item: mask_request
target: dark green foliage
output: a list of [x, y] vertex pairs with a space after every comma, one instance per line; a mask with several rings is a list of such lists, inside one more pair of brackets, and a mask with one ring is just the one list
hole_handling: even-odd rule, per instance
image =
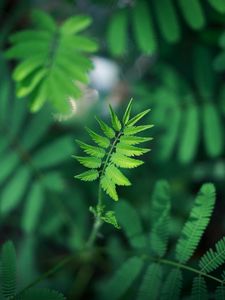
[[32, 14], [32, 21], [35, 25], [35, 29], [25, 30], [11, 35], [10, 40], [12, 47], [6, 51], [6, 55], [8, 59], [16, 59], [20, 61], [13, 73], [13, 77], [17, 84], [17, 97], [24, 97], [32, 94], [31, 111], [38, 111], [47, 100], [51, 103], [55, 110], [62, 112], [66, 112], [70, 111], [69, 100], [70, 97], [76, 99], [81, 96], [81, 91], [77, 82], [88, 83], [87, 72], [92, 68], [92, 64], [90, 60], [84, 56], [84, 52], [91, 53], [97, 49], [96, 43], [90, 39], [78, 34], [91, 24], [91, 19], [87, 16], [74, 16], [68, 19], [59, 27], [51, 16], [41, 11], [35, 10]]

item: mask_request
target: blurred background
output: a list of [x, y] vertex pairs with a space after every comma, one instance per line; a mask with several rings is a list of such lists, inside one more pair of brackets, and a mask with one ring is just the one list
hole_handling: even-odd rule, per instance
[[[160, 179], [167, 179], [171, 187], [173, 217], [170, 228], [172, 237], [176, 239], [193, 203], [194, 196], [203, 182], [214, 182], [217, 192], [216, 210], [198, 249], [195, 260], [225, 234], [224, 209], [225, 161], [224, 157], [225, 71], [225, 2], [217, 0], [194, 1], [174, 0], [86, 0], [36, 1], [28, 0], [12, 1], [0, 0], [0, 45], [1, 49], [0, 66], [0, 182], [1, 219], [0, 236], [1, 243], [9, 239], [13, 240], [16, 246], [18, 258], [19, 285], [24, 286], [51, 267], [66, 255], [71, 254], [82, 246], [89, 234], [94, 218], [89, 212], [89, 206], [96, 203], [97, 192], [96, 183], [84, 183], [74, 179], [74, 175], [81, 172], [82, 168], [71, 156], [80, 152], [74, 139], [88, 140], [85, 125], [99, 132], [94, 116], [108, 120], [108, 104], [110, 103], [120, 117], [130, 98], [134, 98], [132, 114], [151, 108], [151, 112], [146, 118], [145, 123], [155, 124], [150, 134], [155, 138], [147, 146], [153, 150], [144, 156], [145, 165], [130, 173], [132, 187], [119, 189], [120, 198], [130, 200], [146, 224], [148, 220], [149, 205], [154, 185]], [[12, 71], [17, 64], [15, 60], [7, 60], [3, 52], [10, 46], [9, 36], [19, 30], [30, 28], [30, 14], [35, 7], [49, 13], [59, 25], [68, 17], [78, 14], [85, 14], [92, 18], [92, 24], [84, 33], [97, 41], [100, 48], [89, 56], [93, 63], [93, 70], [89, 73], [90, 83], [81, 85], [82, 95], [77, 99], [69, 99], [70, 111], [66, 113], [56, 112], [49, 106], [45, 106], [35, 114], [29, 111], [29, 95], [23, 99], [17, 99]], [[69, 299], [98, 299], [98, 288], [103, 280], [112, 274], [126, 257], [127, 245], [120, 231], [105, 225], [99, 238], [100, 249], [89, 258], [78, 255], [76, 261], [40, 285], [58, 289], [66, 294]], [[101, 249], [107, 249], [102, 255]]]

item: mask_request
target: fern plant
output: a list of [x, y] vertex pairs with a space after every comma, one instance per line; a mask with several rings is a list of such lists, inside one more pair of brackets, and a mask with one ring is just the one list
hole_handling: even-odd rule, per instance
[[95, 213], [102, 218], [104, 221], [112, 223], [117, 226], [116, 221], [113, 216], [114, 215], [112, 211], [108, 212], [103, 216], [104, 205], [102, 205], [101, 194], [101, 190], [105, 191], [113, 200], [118, 201], [118, 195], [116, 190], [116, 186], [127, 186], [131, 185], [129, 180], [120, 170], [120, 168], [128, 169], [135, 168], [143, 164], [144, 161], [134, 158], [150, 151], [150, 149], [137, 147], [140, 143], [146, 142], [152, 139], [151, 137], [143, 137], [137, 136], [137, 133], [150, 129], [153, 125], [136, 125], [136, 123], [144, 117], [150, 110], [149, 108], [133, 117], [130, 116], [132, 104], [132, 99], [128, 105], [123, 116], [122, 121], [120, 120], [111, 106], [110, 105], [111, 123], [112, 127], [108, 126], [105, 122], [97, 118], [96, 119], [100, 127], [103, 132], [104, 136], [98, 134], [87, 127], [87, 131], [90, 136], [97, 146], [89, 145], [78, 140], [77, 143], [84, 151], [89, 156], [74, 156], [81, 164], [90, 170], [84, 172], [74, 177], [84, 181], [90, 181], [99, 180], [99, 196], [97, 209]]
[[34, 10], [31, 17], [36, 28], [22, 31], [11, 35], [10, 40], [12, 47], [5, 52], [8, 59], [15, 59], [20, 61], [13, 73], [13, 77], [16, 82], [17, 94], [18, 97], [24, 97], [29, 95], [31, 100], [30, 106], [32, 111], [36, 111], [40, 109], [45, 102], [49, 101], [55, 109], [60, 112], [66, 112], [70, 110], [69, 101], [70, 97], [76, 99], [81, 96], [80, 83], [88, 83], [88, 78], [87, 73], [92, 67], [92, 62], [83, 53], [91, 53], [97, 49], [97, 45], [95, 41], [78, 34], [90, 25], [91, 20], [88, 16], [78, 15], [69, 18], [59, 27], [51, 16], [42, 11]]
[[[156, 184], [151, 206], [150, 229], [145, 233], [139, 216], [136, 211], [129, 203], [124, 201], [118, 204], [116, 208], [116, 215], [119, 223], [127, 238], [132, 249], [129, 253], [129, 257], [119, 268], [112, 277], [100, 285], [100, 299], [107, 299], [107, 295], [110, 295], [110, 299], [124, 299], [124, 295], [127, 294], [129, 299], [165, 299], [170, 300], [183, 299], [183, 296], [189, 294], [190, 299], [208, 299], [210, 294], [213, 292], [213, 299], [224, 299], [225, 288], [224, 287], [224, 276], [222, 272], [221, 278], [211, 274], [225, 263], [225, 239], [223, 238], [216, 243], [213, 249], [209, 249], [205, 254], [201, 256], [198, 263], [198, 267], [194, 267], [188, 262], [193, 255], [209, 223], [215, 204], [215, 187], [210, 183], [203, 184], [195, 200], [189, 217], [182, 230], [175, 247], [175, 251], [167, 254], [170, 229], [169, 227], [171, 215], [170, 208], [171, 203], [170, 188], [166, 181], [160, 181]], [[186, 271], [192, 273], [192, 286], [185, 286], [183, 291], [184, 276]], [[214, 291], [208, 289], [212, 280], [217, 286]], [[130, 292], [135, 284], [135, 292]]]
[[1, 299], [10, 300], [8, 299], [23, 300], [65, 300], [65, 297], [60, 293], [53, 290], [45, 289], [39, 289], [31, 287], [26, 288], [18, 292], [16, 287], [17, 279], [16, 253], [13, 243], [10, 241], [8, 241], [3, 244], [1, 251], [1, 267], [0, 271], [1, 275]]

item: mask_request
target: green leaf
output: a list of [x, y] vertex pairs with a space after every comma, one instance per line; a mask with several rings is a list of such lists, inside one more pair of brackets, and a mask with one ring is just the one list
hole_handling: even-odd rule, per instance
[[120, 229], [120, 227], [115, 216], [115, 212], [113, 211], [107, 211], [104, 216], [101, 217], [102, 220], [107, 223], [112, 224], [115, 228]]
[[135, 135], [135, 134], [151, 128], [155, 125], [142, 125], [140, 126], [130, 126], [125, 128], [124, 131], [124, 135]]
[[215, 157], [220, 156], [222, 152], [224, 147], [224, 140], [223, 135], [224, 137], [223, 127], [221, 119], [219, 112], [216, 107], [213, 103], [205, 103], [203, 107], [202, 115], [203, 121], [203, 136], [207, 154], [211, 157]]
[[86, 129], [88, 133], [94, 142], [101, 147], [106, 148], [108, 148], [110, 144], [110, 140], [105, 137], [103, 137], [99, 135], [90, 129], [86, 127]]
[[114, 111], [112, 107], [110, 106], [112, 105], [109, 105], [111, 117], [111, 120], [113, 128], [117, 131], [120, 131], [121, 127], [121, 125], [120, 121]]
[[57, 28], [56, 24], [53, 18], [48, 14], [43, 11], [35, 9], [35, 10], [32, 11], [32, 19], [33, 23], [41, 29], [46, 30], [52, 32], [54, 32]]
[[6, 180], [9, 175], [13, 173], [12, 172], [16, 167], [19, 164], [20, 158], [16, 152], [12, 151], [8, 151], [8, 153], [3, 154], [1, 157], [1, 166], [0, 179], [0, 183], [1, 183], [5, 180]]
[[117, 153], [113, 153], [111, 157], [111, 161], [117, 166], [123, 168], [134, 168], [139, 166], [143, 164], [144, 162], [140, 160], [135, 159], [127, 157], [127, 156]]
[[100, 183], [102, 188], [113, 200], [118, 201], [118, 196], [116, 190], [115, 185], [112, 181], [111, 178], [110, 178], [106, 175], [105, 175], [100, 179]]
[[130, 116], [130, 114], [132, 106], [133, 99], [131, 99], [128, 104], [124, 114], [123, 117], [122, 121], [123, 119], [123, 124], [126, 125], [129, 120]]
[[141, 259], [137, 257], [132, 257], [125, 262], [109, 281], [104, 284], [103, 291], [103, 299], [107, 299], [110, 294], [110, 300], [112, 300], [123, 299], [121, 298], [130, 287], [140, 273], [143, 265], [143, 263]]
[[160, 288], [162, 283], [162, 268], [159, 264], [155, 263], [151, 263], [153, 264], [150, 264], [145, 272], [142, 282], [140, 286], [138, 297], [137, 299], [140, 300], [149, 300], [147, 299], [155, 300], [159, 299], [160, 292]]
[[1, 198], [0, 209], [2, 215], [6, 215], [10, 212], [17, 207], [20, 202], [29, 183], [30, 177], [31, 176], [30, 172], [26, 166], [24, 166], [19, 169], [7, 183], [3, 189], [1, 194]]
[[91, 170], [84, 172], [75, 176], [75, 178], [85, 181], [92, 181], [96, 180], [99, 176], [99, 172], [96, 170]]
[[86, 157], [76, 156], [72, 156], [77, 160], [84, 166], [88, 168], [99, 168], [101, 165], [101, 159], [94, 157]]
[[37, 227], [38, 222], [40, 218], [45, 196], [44, 193], [42, 186], [37, 182], [38, 183], [33, 183], [31, 190], [28, 195], [28, 198], [25, 205], [24, 212], [22, 218], [22, 228], [25, 232], [29, 234], [33, 232], [34, 232]]
[[192, 28], [196, 30], [198, 30], [202, 29], [205, 25], [206, 22], [205, 19], [201, 5], [199, 0], [178, 0], [178, 5], [179, 5], [184, 18], [187, 24]]
[[152, 138], [150, 137], [143, 137], [128, 135], [122, 135], [120, 138], [121, 143], [129, 145], [135, 145], [145, 142], [152, 140]]
[[165, 300], [176, 300], [180, 299], [180, 295], [182, 286], [183, 279], [182, 277], [182, 273], [180, 269], [172, 269], [166, 279], [162, 288], [162, 294], [160, 299]]
[[[163, 0], [161, 1], [156, 1], [154, 2], [155, 6], [156, 19], [158, 22], [159, 28], [163, 37], [165, 38], [165, 40], [171, 43], [177, 42], [180, 38], [180, 29], [175, 9], [173, 1], [169, 0]], [[162, 6], [163, 4], [163, 8], [162, 10]]]
[[10, 299], [11, 297], [15, 296], [16, 290], [16, 255], [14, 246], [12, 242], [8, 241], [3, 244], [1, 252], [1, 287], [2, 293], [6, 299]]
[[118, 11], [114, 13], [113, 13], [108, 26], [107, 35], [107, 43], [110, 51], [112, 55], [116, 56], [120, 56], [124, 55], [127, 49], [127, 41], [128, 21], [128, 17], [126, 9], [122, 9]]
[[140, 0], [135, 3], [136, 5], [133, 7], [132, 12], [132, 22], [135, 39], [138, 46], [140, 50], [141, 51], [146, 54], [151, 54], [155, 53], [157, 48], [157, 44], [155, 34], [153, 29], [153, 25], [152, 18], [150, 14], [150, 7], [149, 7], [147, 2], [143, 0]]
[[209, 294], [208, 296], [207, 288], [205, 280], [202, 276], [198, 276], [194, 278], [192, 286], [191, 300], [197, 300], [202, 299], [206, 300], [209, 299]]
[[65, 136], [58, 138], [49, 144], [48, 144], [44, 146], [40, 149], [35, 152], [33, 156], [33, 165], [37, 168], [48, 168], [63, 162], [64, 161], [68, 160], [68, 158], [72, 153], [74, 149], [73, 143], [71, 137], [69, 136]]
[[146, 240], [145, 236], [143, 232], [143, 229], [139, 215], [138, 215], [136, 210], [128, 203], [123, 201], [123, 202], [118, 203], [116, 207], [116, 216], [118, 220], [118, 222], [121, 226], [125, 233], [131, 246], [136, 249], [145, 248], [146, 246]]
[[223, 285], [221, 285], [217, 287], [215, 293], [215, 300], [224, 300], [225, 298], [225, 286]]
[[197, 247], [206, 228], [210, 220], [213, 210], [215, 203], [215, 187], [211, 184], [204, 184], [201, 188], [198, 194], [188, 220], [184, 226], [176, 247], [176, 259], [183, 264], [187, 262], [190, 258], [194, 252]]
[[181, 163], [188, 163], [193, 160], [196, 154], [199, 138], [199, 113], [197, 105], [193, 104], [189, 104], [186, 110], [186, 112], [184, 118], [182, 128], [183, 126], [183, 130], [180, 141], [180, 145], [178, 154], [178, 158]]
[[84, 152], [88, 154], [89, 155], [99, 158], [103, 158], [105, 155], [105, 150], [101, 148], [90, 145], [87, 144], [82, 142], [83, 141], [76, 140], [76, 141], [83, 150], [84, 148]]
[[60, 31], [63, 33], [61, 34], [66, 34], [71, 35], [79, 32], [85, 29], [92, 23], [92, 19], [88, 16], [82, 15], [78, 15], [80, 16], [73, 16], [67, 19], [62, 25], [60, 29]]
[[66, 300], [66, 298], [60, 293], [56, 291], [47, 289], [30, 288], [25, 292], [21, 294], [18, 298], [18, 300], [41, 300]]
[[200, 271], [202, 272], [209, 273], [215, 270], [225, 262], [225, 238], [220, 239], [215, 245], [215, 250], [209, 249], [201, 258], [199, 262]]
[[119, 169], [112, 164], [109, 164], [106, 169], [105, 172], [106, 176], [110, 178], [114, 183], [114, 184], [124, 186], [128, 186], [132, 184], [130, 182]]
[[221, 14], [225, 13], [225, 4], [223, 0], [208, 0], [211, 6], [220, 13], [223, 13]]
[[131, 119], [127, 122], [127, 126], [131, 126], [135, 125], [138, 121], [151, 111], [151, 109], [148, 109], [140, 113]]
[[114, 130], [110, 127], [104, 122], [96, 117], [96, 119], [105, 135], [109, 138], [111, 139], [112, 138], [116, 135], [115, 134]]
[[129, 157], [132, 156], [139, 156], [150, 151], [150, 149], [145, 148], [141, 148], [130, 145], [128, 145], [122, 142], [120, 142], [117, 144], [116, 151], [118, 154], [122, 154]]

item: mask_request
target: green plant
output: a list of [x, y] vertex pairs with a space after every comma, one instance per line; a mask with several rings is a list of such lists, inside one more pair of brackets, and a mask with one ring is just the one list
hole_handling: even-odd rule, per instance
[[223, 265], [225, 261], [225, 239], [223, 238], [215, 244], [215, 250], [210, 249], [203, 255], [199, 259], [198, 267], [192, 267], [188, 262], [193, 255], [210, 220], [215, 203], [215, 189], [213, 185], [209, 183], [202, 185], [195, 201], [189, 217], [182, 230], [175, 246], [175, 251], [167, 253], [170, 232], [171, 204], [170, 187], [166, 181], [159, 181], [156, 185], [151, 204], [150, 217], [150, 227], [146, 233], [144, 230], [139, 215], [133, 207], [129, 203], [124, 201], [117, 205], [116, 210], [116, 215], [127, 238], [132, 249], [129, 257], [121, 266], [112, 278], [102, 284], [101, 293], [103, 299], [107, 299], [106, 295], [110, 294], [111, 299], [123, 299], [124, 294], [129, 293], [131, 286], [135, 284], [135, 295], [131, 299], [138, 299], [142, 300], [147, 299], [180, 299], [182, 296], [182, 288], [184, 280], [183, 271], [190, 272], [193, 276], [192, 280], [191, 299], [208, 299], [211, 291], [207, 291], [207, 286], [206, 281], [213, 281], [218, 285], [215, 291], [215, 299], [224, 299], [224, 277], [223, 272], [221, 278], [210, 274]]
[[8, 59], [18, 59], [20, 62], [13, 72], [13, 79], [17, 82], [16, 93], [19, 98], [29, 95], [31, 100], [30, 106], [32, 111], [36, 111], [40, 109], [45, 102], [49, 101], [55, 109], [60, 112], [68, 112], [70, 109], [69, 98], [78, 99], [81, 95], [80, 83], [88, 83], [88, 78], [87, 73], [92, 67], [92, 62], [83, 53], [91, 53], [97, 49], [96, 42], [86, 37], [79, 35], [80, 32], [90, 25], [91, 19], [87, 16], [80, 15], [69, 18], [59, 27], [51, 16], [42, 11], [36, 10], [32, 14], [32, 22], [36, 25], [36, 29], [22, 31], [11, 35], [10, 40], [12, 47], [5, 52]]
[[103, 189], [113, 200], [118, 201], [118, 195], [116, 189], [116, 185], [121, 186], [129, 186], [131, 184], [127, 177], [118, 168], [124, 168], [126, 169], [135, 168], [143, 164], [143, 160], [134, 159], [133, 157], [139, 156], [150, 151], [150, 149], [133, 146], [153, 139], [148, 137], [142, 137], [135, 135], [138, 133], [149, 129], [154, 125], [136, 125], [136, 123], [144, 117], [150, 110], [146, 110], [131, 118], [130, 114], [132, 105], [132, 99], [128, 105], [121, 122], [111, 106], [109, 106], [110, 110], [112, 127], [108, 126], [105, 122], [97, 118], [96, 119], [100, 126], [105, 136], [102, 136], [87, 128], [87, 132], [98, 147], [78, 141], [77, 142], [88, 156], [74, 156], [81, 164], [91, 170], [89, 170], [74, 177], [84, 181], [93, 181], [99, 179], [98, 206], [92, 210], [98, 219], [111, 223], [115, 226], [118, 227], [113, 211], [104, 212], [105, 205], [102, 202], [101, 193]]

